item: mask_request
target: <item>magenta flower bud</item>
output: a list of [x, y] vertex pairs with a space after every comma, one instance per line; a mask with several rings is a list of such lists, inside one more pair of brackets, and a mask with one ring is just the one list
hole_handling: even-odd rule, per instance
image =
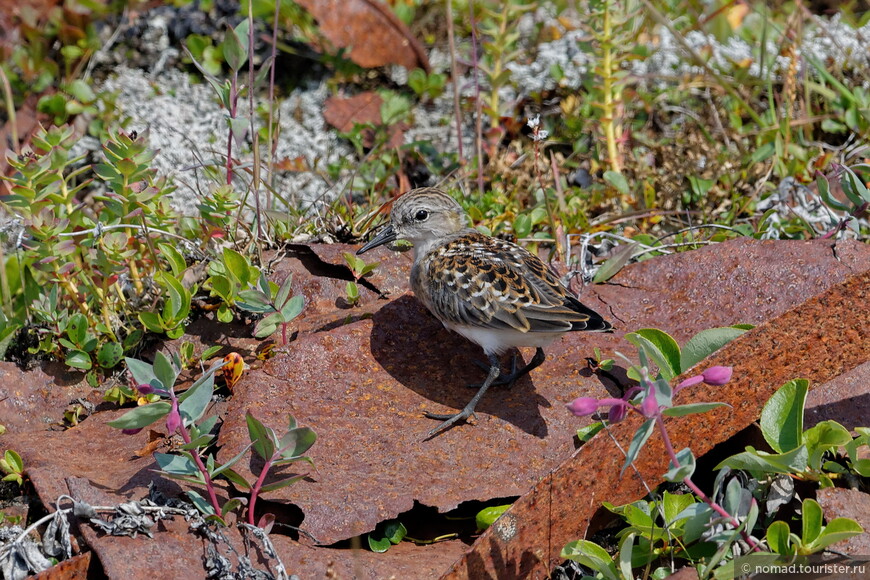
[[680, 383], [675, 387], [674, 392], [676, 392], [684, 388], [690, 387], [699, 384], [704, 381], [704, 377], [702, 375], [699, 375], [688, 378]]
[[171, 410], [167, 416], [166, 425], [169, 435], [174, 434], [181, 426], [181, 418], [180, 414], [178, 410], [178, 405], [177, 400], [173, 400]]
[[650, 392], [644, 398], [641, 403], [640, 411], [645, 417], [650, 418], [655, 417], [658, 413], [659, 407], [654, 393]]
[[580, 397], [565, 405], [572, 414], [579, 417], [589, 415], [595, 412], [599, 406], [599, 402], [597, 399], [589, 397]]
[[154, 393], [156, 389], [149, 384], [137, 384], [137, 389], [141, 395], [146, 396]]
[[702, 373], [703, 381], [709, 385], [718, 386], [724, 385], [728, 383], [732, 376], [732, 367], [718, 366], [713, 366]]
[[122, 433], [126, 435], [134, 435], [142, 431], [143, 428], [135, 428], [133, 429], [122, 429]]
[[609, 409], [608, 419], [610, 423], [615, 423], [619, 422], [624, 419], [627, 413], [627, 409], [628, 405], [625, 403], [614, 405]]

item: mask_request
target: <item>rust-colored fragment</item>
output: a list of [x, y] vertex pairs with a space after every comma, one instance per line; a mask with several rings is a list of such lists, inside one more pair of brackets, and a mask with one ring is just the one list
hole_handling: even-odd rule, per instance
[[60, 562], [54, 566], [39, 573], [31, 577], [31, 580], [86, 580], [88, 577], [88, 571], [91, 561], [91, 552], [85, 552]]
[[314, 16], [322, 33], [337, 48], [349, 48], [348, 57], [358, 65], [369, 68], [383, 66], [389, 64], [398, 64], [408, 69], [421, 68], [428, 73], [431, 69], [424, 49], [408, 29], [385, 4], [377, 0], [297, 0], [297, 3]]
[[857, 556], [865, 556], [870, 554], [870, 495], [857, 489], [825, 488], [817, 491], [817, 499], [821, 506], [827, 523], [835, 518], [842, 517], [854, 519], [865, 529], [863, 533], [832, 545], [831, 549], [841, 553]]
[[[717, 443], [730, 437], [758, 418], [762, 406], [779, 386], [795, 377], [808, 378], [813, 386], [826, 382], [870, 360], [870, 310], [854, 307], [870, 301], [870, 270], [852, 277], [740, 337], [707, 359], [703, 364], [733, 366], [733, 380], [725, 387], [703, 386], [685, 390], [686, 397], [678, 403], [717, 401], [727, 402], [733, 407], [669, 422], [669, 433], [676, 450], [690, 445], [697, 457]], [[500, 577], [507, 569], [524, 578], [544, 578], [560, 560], [559, 551], [569, 541], [583, 537], [589, 519], [604, 499], [617, 505], [643, 497], [646, 488], [630, 468], [619, 478], [623, 458], [609, 438], [597, 437], [540, 482], [507, 512], [522, 522], [516, 535], [506, 542], [491, 529], [486, 531], [442, 579]], [[667, 457], [660, 439], [653, 437], [634, 464], [646, 484], [653, 487], [662, 481], [661, 475], [667, 470]], [[612, 428], [613, 434], [626, 449], [640, 421], [634, 417]]]
[[[340, 131], [347, 132], [352, 130], [355, 124], [371, 124], [375, 126], [383, 126], [381, 111], [383, 100], [376, 92], [364, 92], [351, 97], [332, 96], [326, 101], [323, 113], [325, 121]], [[405, 122], [399, 122], [388, 126], [389, 138], [387, 146], [391, 148], [402, 146], [404, 131], [410, 128]], [[365, 147], [370, 147], [374, 144], [375, 136], [374, 131], [366, 130], [363, 134]]]

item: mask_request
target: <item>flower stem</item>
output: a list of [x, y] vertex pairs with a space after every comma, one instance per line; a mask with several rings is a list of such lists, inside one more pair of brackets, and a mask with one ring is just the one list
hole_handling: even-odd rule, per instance
[[[682, 482], [698, 497], [717, 513], [730, 522], [732, 526], [737, 530], [740, 526], [740, 522], [717, 503], [710, 498], [691, 480], [690, 476], [686, 476]], [[656, 423], [663, 440], [665, 447], [673, 465], [677, 468], [681, 466], [667, 432], [662, 415], [660, 414], [656, 416]], [[758, 545], [748, 532], [744, 529], [740, 533], [752, 551], [759, 551], [760, 549]]]

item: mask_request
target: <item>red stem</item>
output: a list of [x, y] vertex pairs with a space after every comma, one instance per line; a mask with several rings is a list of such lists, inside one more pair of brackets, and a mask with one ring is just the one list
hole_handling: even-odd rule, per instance
[[265, 463], [260, 474], [251, 491], [249, 505], [247, 512], [248, 523], [255, 526], [254, 515], [255, 505], [261, 488], [266, 476], [270, 470], [272, 463], [276, 457], [274, 454], [273, 457], [267, 461]]
[[[221, 508], [215, 491], [214, 486], [207, 469], [198, 454], [192, 449], [190, 453], [204, 478], [209, 500], [217, 515], [221, 516]], [[187, 429], [184, 425], [182, 420], [182, 424], [179, 430], [183, 440], [187, 444], [191, 443], [190, 435]]]
[[[717, 503], [710, 499], [688, 476], [683, 479], [683, 483], [689, 487], [694, 494], [711, 507], [716, 512], [731, 523], [735, 528], [739, 528], [740, 524], [736, 519]], [[678, 468], [682, 465], [678, 460], [668, 435], [662, 416], [658, 414], [655, 419], [667, 451], [673, 465]], [[753, 551], [760, 551], [759, 547], [746, 530], [742, 530], [741, 535]]]

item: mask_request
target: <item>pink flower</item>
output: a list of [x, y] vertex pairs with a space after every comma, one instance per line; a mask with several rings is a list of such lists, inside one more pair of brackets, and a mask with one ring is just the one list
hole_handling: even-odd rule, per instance
[[707, 385], [719, 386], [727, 384], [730, 380], [732, 376], [732, 367], [718, 366], [713, 366], [702, 373], [703, 380]]
[[641, 402], [640, 411], [645, 417], [650, 418], [654, 417], [658, 414], [659, 408], [654, 392], [649, 392]]
[[178, 404], [176, 399], [173, 399], [171, 409], [167, 417], [166, 424], [169, 436], [173, 434], [181, 427], [181, 417], [178, 408]]
[[154, 393], [155, 391], [154, 387], [149, 384], [137, 384], [137, 389], [141, 395], [146, 396]]
[[683, 381], [674, 388], [674, 392], [678, 392], [679, 390], [699, 384], [704, 381], [704, 377], [702, 375], [698, 375], [689, 378]]
[[599, 402], [598, 399], [587, 397], [580, 397], [567, 404], [566, 406], [570, 412], [576, 416], [584, 416], [589, 415], [595, 412], [599, 406]]

